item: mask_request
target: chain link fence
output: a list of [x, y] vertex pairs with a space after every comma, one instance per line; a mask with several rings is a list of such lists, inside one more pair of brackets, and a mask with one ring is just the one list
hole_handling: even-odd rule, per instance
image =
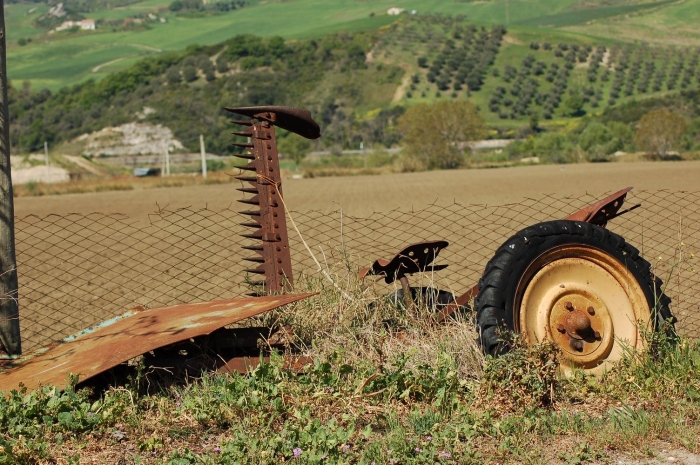
[[[23, 349], [26, 353], [138, 306], [150, 307], [236, 297], [247, 293], [243, 258], [248, 254], [240, 247], [251, 242], [239, 236], [245, 229], [237, 224], [247, 219], [235, 211], [187, 208], [176, 210], [161, 210], [151, 215], [148, 221], [133, 221], [127, 215], [102, 213], [16, 217], [16, 238]], [[477, 282], [487, 262], [500, 244], [518, 230], [541, 221], [562, 218], [602, 197], [587, 195], [565, 198], [554, 195], [525, 199], [518, 203], [496, 206], [435, 203], [421, 210], [400, 209], [359, 217], [344, 216], [341, 210], [334, 212], [290, 212], [295, 224], [323, 266], [332, 266], [348, 259], [357, 267], [366, 266], [379, 257], [390, 258], [405, 245], [418, 241], [444, 239], [451, 242], [436, 261], [450, 266], [432, 276], [412, 280], [429, 279], [436, 286], [461, 294]], [[631, 191], [625, 206], [641, 203], [642, 207], [612, 221], [609, 228], [637, 247], [666, 283], [665, 291], [673, 300], [672, 309], [679, 320], [679, 333], [700, 338], [700, 279], [693, 254], [700, 252], [700, 192]], [[288, 222], [294, 272], [317, 273], [317, 266], [300, 241], [296, 232]]]

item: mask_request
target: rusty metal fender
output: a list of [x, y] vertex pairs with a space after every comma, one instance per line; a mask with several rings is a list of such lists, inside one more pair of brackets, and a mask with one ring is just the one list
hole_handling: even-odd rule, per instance
[[608, 221], [614, 218], [639, 207], [641, 205], [636, 205], [625, 211], [618, 213], [624, 202], [627, 194], [634, 187], [628, 187], [614, 193], [595, 203], [581, 209], [565, 218], [567, 220], [587, 222], [603, 227], [606, 227]]
[[0, 392], [19, 388], [21, 382], [30, 391], [47, 384], [63, 389], [67, 386], [69, 373], [75, 375], [83, 381], [140, 355], [165, 346], [195, 337], [209, 334], [215, 330], [244, 319], [258, 315], [278, 307], [310, 297], [316, 293], [308, 293], [248, 298], [240, 298], [210, 302], [187, 304], [145, 310], [134, 309], [121, 316], [70, 337], [54, 346], [42, 350], [19, 361], [16, 366], [0, 373]]

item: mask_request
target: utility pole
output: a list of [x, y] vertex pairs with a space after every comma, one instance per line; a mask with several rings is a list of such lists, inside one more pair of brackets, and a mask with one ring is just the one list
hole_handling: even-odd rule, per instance
[[367, 157], [364, 148], [363, 140], [360, 144], [360, 149], [362, 153], [363, 157], [363, 162], [365, 170], [367, 167]]
[[47, 181], [45, 182], [49, 183], [51, 182], [50, 177], [49, 159], [48, 146], [47, 141], [44, 142], [45, 160], [47, 175]]
[[17, 358], [21, 353], [18, 295], [18, 284], [15, 249], [13, 191], [11, 179], [9, 128], [8, 85], [6, 66], [6, 34], [4, 12], [4, 0], [0, 0], [0, 346], [0, 359]]
[[169, 147], [166, 147], [165, 156], [165, 171], [167, 176], [170, 176], [170, 164]]
[[201, 155], [202, 171], [202, 175], [205, 180], [207, 177], [206, 154], [205, 151], [203, 136], [204, 135], [200, 134], [200, 147]]

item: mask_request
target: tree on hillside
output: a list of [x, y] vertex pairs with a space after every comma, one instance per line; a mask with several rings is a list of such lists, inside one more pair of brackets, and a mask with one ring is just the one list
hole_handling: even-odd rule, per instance
[[311, 149], [311, 145], [310, 141], [302, 137], [290, 134], [286, 137], [278, 139], [278, 149], [280, 153], [294, 161], [298, 167]]
[[482, 118], [473, 104], [462, 101], [441, 101], [433, 104], [419, 104], [409, 107], [403, 115], [398, 119], [398, 128], [403, 137], [405, 160], [404, 165], [407, 170], [430, 169], [447, 169], [458, 168], [464, 164], [465, 158], [466, 142], [485, 136], [485, 126]]
[[637, 147], [646, 152], [663, 158], [679, 143], [685, 131], [685, 122], [684, 118], [667, 109], [664, 108], [650, 111], [643, 116], [638, 124], [634, 140]]
[[583, 98], [577, 90], [571, 89], [563, 102], [564, 111], [567, 116], [575, 117], [583, 115], [583, 107], [584, 103]]

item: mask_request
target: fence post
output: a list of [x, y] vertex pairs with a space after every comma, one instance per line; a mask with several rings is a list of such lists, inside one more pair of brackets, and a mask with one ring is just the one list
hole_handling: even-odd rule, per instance
[[9, 134], [8, 84], [6, 69], [6, 34], [4, 12], [4, 0], [0, 0], [0, 344], [0, 359], [15, 358], [21, 354], [21, 345], [19, 319], [19, 308], [17, 295], [18, 285], [15, 250], [13, 192], [11, 178], [10, 147]]
[[203, 178], [207, 179], [207, 177], [206, 155], [205, 150], [203, 136], [204, 135], [200, 134], [200, 148], [201, 154], [202, 172]]

